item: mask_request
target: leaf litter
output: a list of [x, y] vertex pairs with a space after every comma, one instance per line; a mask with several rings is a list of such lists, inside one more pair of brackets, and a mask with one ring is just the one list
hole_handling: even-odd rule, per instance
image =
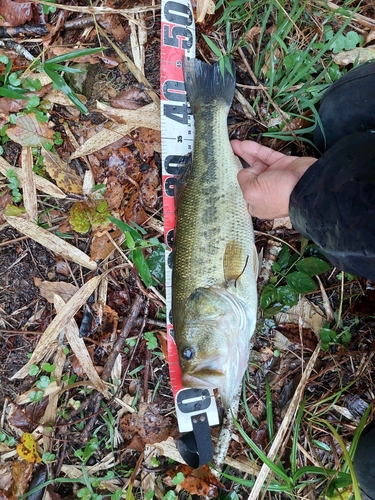
[[[8, 250], [0, 272], [6, 301], [0, 307], [0, 333], [6, 340], [1, 352], [7, 384], [1, 389], [12, 404], [4, 408], [4, 430], [11, 434], [17, 427], [31, 433], [40, 425], [44, 452], [55, 451], [57, 458], [49, 464], [54, 476], [82, 477], [81, 467], [75, 465], [74, 452], [79, 449], [98, 462], [95, 470], [84, 461], [87, 473], [104, 477], [106, 470], [119, 470], [129, 499], [147, 483], [138, 481], [140, 453], [153, 446], [162, 453], [151, 465], [164, 479], [158, 499], [170, 490], [223, 498], [236, 484], [224, 478], [219, 484], [208, 468], [197, 472], [175, 463], [171, 471], [166, 456], [181, 461], [174, 443], [176, 427], [166, 365], [165, 324], [160, 298], [164, 288], [145, 288], [139, 272], [130, 260], [132, 231], [142, 231], [145, 243], [160, 237], [160, 112], [156, 92], [158, 77], [157, 8], [147, 4], [136, 13], [110, 7], [60, 6], [56, 13], [43, 14], [40, 3], [19, 4], [7, 0], [5, 22], [11, 25], [39, 22], [46, 24], [51, 34], [41, 38], [49, 58], [67, 54], [73, 46], [94, 43], [98, 32], [108, 50], [73, 62], [95, 64], [96, 82], [88, 70], [83, 88], [93, 91], [80, 97], [90, 111], [84, 118], [61, 90], [51, 90], [51, 80], [41, 73], [32, 75], [43, 83], [38, 97], [51, 103], [46, 123], [39, 121], [34, 110], [19, 116], [8, 126], [0, 168], [1, 175], [14, 168], [22, 192], [27, 190], [31, 174], [33, 184], [24, 202], [27, 216], [3, 215], [5, 227], [0, 235], [0, 243]], [[319, 275], [330, 308], [338, 311], [340, 300], [343, 320], [352, 324], [347, 345], [340, 343], [342, 324], [335, 324], [328, 316], [313, 274], [301, 284], [302, 268], [298, 268], [288, 278], [277, 298], [292, 297], [287, 287], [308, 286], [315, 288], [276, 316], [261, 319], [248, 376], [243, 388], [246, 405], [237, 417], [243, 428], [269, 456], [289, 463], [288, 432], [304, 390], [309, 399], [308, 410], [310, 415], [324, 411], [325, 418], [333, 419], [350, 442], [354, 427], [371, 401], [372, 340], [371, 293], [358, 303], [366, 284], [362, 281], [348, 278], [344, 284], [345, 295], [340, 296], [340, 283], [333, 272]], [[289, 109], [270, 117], [274, 101], [268, 101], [261, 87], [248, 76], [242, 60], [238, 57], [240, 104], [234, 103], [231, 127], [234, 137], [244, 138], [256, 133], [265, 144], [282, 149], [284, 142], [263, 136], [266, 124], [278, 127], [288, 117], [293, 131], [309, 127], [308, 112], [294, 118]], [[324, 452], [315, 443], [330, 443], [330, 434], [305, 415], [301, 422], [298, 467], [315, 463], [317, 453], [329, 466], [339, 465], [343, 455], [339, 446]], [[266, 249], [260, 277], [260, 291], [273, 278], [280, 249], [272, 239], [274, 235], [300, 251], [300, 239], [285, 222], [268, 228], [263, 221], [256, 221], [256, 229], [267, 236], [257, 242]], [[252, 453], [242, 435], [235, 428], [226, 461], [239, 478], [268, 473], [263, 464], [247, 457]], [[371, 47], [350, 47], [361, 39], [351, 29], [332, 46], [331, 58], [340, 66], [371, 56]], [[24, 459], [22, 472], [8, 470], [8, 482], [3, 488], [5, 498], [16, 498], [26, 492], [35, 468]], [[221, 14], [212, 12], [213, 2], [205, 1], [198, 4], [199, 33], [223, 37], [214, 24]], [[63, 31], [68, 11], [96, 15], [101, 29]], [[263, 37], [277, 33], [276, 21], [264, 31], [259, 24], [243, 32], [258, 55]], [[286, 46], [276, 53], [266, 44], [263, 64], [256, 76], [268, 79], [273, 57], [286, 58]], [[9, 114], [25, 110], [26, 101], [17, 98], [15, 109], [5, 96], [0, 101], [3, 123], [9, 122]], [[329, 351], [318, 351], [318, 336], [328, 319], [330, 323]], [[55, 371], [39, 402], [29, 400], [45, 379], [49, 362]], [[91, 454], [89, 445], [100, 421], [99, 437], [113, 446], [109, 456], [103, 443]], [[12, 192], [3, 181], [0, 207], [4, 210], [12, 203]], [[158, 252], [148, 243], [137, 252], [145, 262]], [[86, 311], [90, 312], [87, 335], [80, 337], [79, 328]], [[267, 408], [272, 405], [275, 440], [270, 439]], [[108, 220], [108, 214], [131, 227], [124, 232]], [[21, 308], [11, 306], [12, 298], [27, 292]], [[306, 367], [313, 356], [318, 357], [314, 370], [307, 378]], [[212, 54], [200, 40], [199, 51], [212, 62]], [[26, 69], [30, 63], [17, 53], [17, 67]], [[22, 171], [21, 147], [27, 155], [27, 172]], [[22, 363], [10, 364], [16, 352], [23, 352]], [[111, 351], [121, 335], [125, 344], [119, 351]], [[353, 314], [363, 313], [368, 317], [353, 324]], [[53, 29], [60, 36], [59, 45], [51, 44]], [[270, 384], [271, 402], [266, 400], [266, 378]], [[56, 131], [62, 135], [63, 145], [54, 144]], [[324, 404], [325, 398], [336, 395], [335, 404]], [[143, 299], [136, 312], [132, 309], [139, 295]], [[91, 178], [87, 190], [82, 188], [84, 177]], [[160, 348], [143, 337], [159, 339]], [[312, 485], [315, 496], [324, 490]], [[361, 403], [352, 403], [353, 391]], [[39, 371], [37, 375], [29, 374], [36, 365]], [[244, 486], [240, 493], [245, 496], [250, 490]], [[125, 44], [119, 48], [110, 37]], [[28, 255], [15, 265], [18, 255]], [[262, 487], [259, 479], [253, 494]], [[126, 475], [120, 467], [120, 459], [125, 465]], [[21, 446], [22, 433], [15, 433]], [[105, 397], [98, 399], [95, 388]], [[104, 87], [109, 89], [104, 103]], [[12, 279], [20, 285], [12, 288]], [[219, 429], [213, 429], [215, 440]]]

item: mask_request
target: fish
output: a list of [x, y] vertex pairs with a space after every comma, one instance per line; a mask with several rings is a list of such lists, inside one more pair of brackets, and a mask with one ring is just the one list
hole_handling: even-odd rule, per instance
[[252, 220], [237, 180], [237, 175], [242, 166], [232, 150], [228, 136], [227, 119], [235, 89], [235, 65], [231, 62], [232, 74], [227, 68], [222, 76], [219, 63], [211, 65], [194, 58], [184, 60], [185, 87], [195, 124], [195, 137], [191, 164], [183, 175], [176, 199], [176, 224], [173, 247], [172, 288], [172, 318], [183, 387], [218, 389], [224, 407], [229, 408], [239, 389], [242, 378], [247, 368], [250, 349], [250, 341], [256, 327], [257, 299], [258, 254], [255, 247]]

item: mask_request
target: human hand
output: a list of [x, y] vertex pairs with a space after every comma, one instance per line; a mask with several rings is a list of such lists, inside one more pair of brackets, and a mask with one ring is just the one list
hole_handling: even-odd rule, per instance
[[316, 160], [315, 158], [290, 156], [284, 154], [250, 140], [242, 141], [234, 140], [230, 142], [234, 153], [244, 159], [251, 166], [241, 170], [238, 174], [238, 179], [243, 195], [249, 206], [250, 215], [263, 219], [272, 219], [288, 216], [290, 196], [295, 186], [303, 174]]

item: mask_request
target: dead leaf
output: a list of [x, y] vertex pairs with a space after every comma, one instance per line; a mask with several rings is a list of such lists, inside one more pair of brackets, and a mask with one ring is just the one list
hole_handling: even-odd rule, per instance
[[103, 16], [98, 16], [97, 20], [100, 25], [105, 29], [107, 33], [113, 37], [116, 41], [120, 42], [124, 42], [127, 38], [127, 34], [120, 21], [119, 16], [109, 15], [101, 15]]
[[160, 414], [160, 409], [158, 405], [154, 404], [141, 403], [140, 408], [138, 413], [128, 414], [123, 417], [120, 421], [120, 428], [125, 440], [130, 442], [126, 448], [138, 451], [143, 451], [146, 444], [151, 444], [161, 442], [167, 439], [168, 437], [177, 433], [175, 421], [170, 417]]
[[155, 207], [157, 203], [158, 197], [158, 190], [160, 183], [159, 171], [156, 165], [154, 160], [152, 160], [145, 171], [145, 179], [141, 185], [141, 191], [142, 201], [146, 208], [151, 209]]
[[21, 3], [10, 0], [1, 0], [0, 5], [0, 24], [3, 26], [19, 26], [23, 25], [32, 20], [33, 16], [33, 5], [31, 2], [27, 2]]
[[110, 104], [115, 108], [120, 108], [124, 109], [133, 110], [137, 109], [145, 105], [149, 101], [147, 94], [142, 90], [136, 87], [132, 87], [122, 92], [116, 97], [111, 99]]
[[37, 450], [37, 446], [35, 441], [31, 433], [24, 433], [20, 439], [20, 443], [16, 447], [17, 454], [22, 458], [31, 464], [40, 463], [42, 460]]
[[35, 349], [30, 359], [24, 367], [23, 367], [11, 377], [11, 379], [22, 378], [28, 375], [28, 370], [32, 364], [36, 364], [47, 355], [53, 343], [59, 335], [62, 329], [74, 316], [83, 304], [85, 304], [90, 296], [100, 283], [102, 276], [95, 276], [82, 286], [57, 314], [45, 331]]
[[6, 496], [8, 500], [16, 500], [23, 496], [27, 492], [29, 483], [31, 479], [34, 467], [34, 465], [24, 460], [17, 460], [12, 463], [12, 485], [10, 489], [6, 492]]
[[279, 324], [276, 329], [281, 332], [292, 344], [297, 345], [301, 345], [301, 340], [304, 347], [313, 350], [315, 349], [318, 343], [318, 339], [316, 334], [310, 329], [305, 328], [301, 328], [301, 336], [300, 333], [300, 329], [299, 325], [295, 324]]
[[139, 198], [139, 194], [137, 190], [134, 190], [131, 195], [127, 203], [124, 208], [124, 217], [125, 221], [132, 221], [141, 226], [149, 217], [149, 216], [143, 207], [141, 203]]
[[[66, 194], [62, 192], [59, 188], [52, 183], [46, 179], [34, 173], [34, 179], [36, 186], [36, 188], [44, 193], [48, 194], [53, 197], [61, 199], [66, 198]], [[23, 181], [23, 173], [21, 168], [16, 167], [12, 167], [5, 159], [0, 156], [0, 171], [4, 176], [9, 169], [13, 169], [15, 172], [19, 181], [22, 183]]]
[[303, 297], [297, 304], [284, 313], [278, 313], [275, 318], [277, 324], [291, 323], [299, 325], [301, 320], [301, 327], [308, 329], [313, 330], [318, 336], [324, 324], [327, 320], [324, 314], [319, 307], [314, 304], [305, 297]]
[[38, 147], [53, 143], [53, 137], [54, 131], [45, 124], [38, 121], [34, 113], [31, 113], [17, 118], [15, 126], [10, 126], [7, 130], [7, 134], [11, 140], [23, 146]]
[[160, 131], [149, 129], [144, 127], [140, 127], [132, 132], [131, 136], [142, 156], [145, 161], [153, 156], [155, 151], [161, 152], [161, 135]]
[[93, 240], [91, 244], [90, 251], [90, 258], [95, 261], [102, 260], [106, 259], [111, 253], [115, 249], [115, 245], [111, 241], [115, 240], [119, 246], [124, 239], [124, 233], [118, 228], [111, 232], [110, 231], [111, 238], [109, 238], [108, 233], [101, 235], [94, 235]]
[[341, 66], [346, 66], [355, 62], [359, 64], [369, 61], [375, 58], [375, 47], [360, 47], [350, 50], [341, 52], [337, 54], [333, 54], [332, 58], [335, 63]]
[[61, 159], [58, 155], [49, 151], [45, 150], [43, 151], [44, 161], [44, 165], [51, 178], [56, 181], [56, 183], [60, 188], [69, 193], [82, 194], [82, 190], [83, 182], [81, 178], [69, 164]]
[[196, 15], [196, 22], [201, 24], [204, 20], [207, 14], [211, 15], [215, 13], [215, 4], [213, 0], [197, 0]]
[[24, 206], [27, 214], [30, 220], [36, 222], [38, 219], [38, 213], [37, 198], [35, 182], [35, 178], [33, 174], [33, 160], [32, 149], [29, 147], [22, 147], [21, 160], [23, 176], [22, 187]]
[[[9, 490], [11, 486], [12, 472], [12, 465], [10, 461], [8, 461], [1, 465], [0, 466], [0, 492]], [[0, 499], [2, 500], [1, 493], [0, 495]]]
[[40, 294], [50, 303], [54, 303], [54, 294], [58, 294], [66, 303], [77, 291], [78, 287], [70, 283], [66, 282], [59, 282], [41, 281], [38, 277], [34, 277], [34, 283], [40, 290]]
[[166, 472], [171, 478], [175, 477], [180, 472], [184, 475], [184, 479], [180, 484], [180, 486], [192, 495], [204, 496], [210, 498], [214, 498], [218, 496], [220, 490], [225, 490], [224, 486], [211, 471], [209, 467], [205, 465], [197, 469], [193, 469], [185, 464], [181, 464], [173, 471], [170, 470]]
[[107, 189], [104, 197], [107, 201], [109, 209], [113, 211], [119, 209], [124, 198], [124, 188], [121, 184], [116, 177], [112, 176], [107, 179]]
[[20, 232], [42, 245], [54, 253], [85, 267], [91, 270], [95, 270], [97, 266], [96, 262], [90, 260], [89, 256], [77, 248], [60, 238], [34, 223], [30, 221], [26, 220], [21, 217], [4, 215], [5, 219], [9, 224]]
[[127, 124], [132, 130], [139, 127], [143, 127], [150, 128], [154, 130], [161, 130], [160, 115], [160, 108], [154, 102], [136, 110], [121, 110], [113, 108], [98, 101], [97, 104], [97, 108], [108, 118], [120, 124]]

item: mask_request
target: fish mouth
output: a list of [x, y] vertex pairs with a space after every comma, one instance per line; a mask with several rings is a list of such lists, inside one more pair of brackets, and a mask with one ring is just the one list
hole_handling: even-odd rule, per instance
[[223, 385], [226, 376], [225, 372], [221, 369], [214, 368], [217, 363], [215, 363], [216, 359], [209, 362], [211, 363], [203, 364], [201, 363], [194, 367], [190, 368], [187, 372], [183, 373], [182, 378], [182, 384], [187, 387], [208, 388], [214, 389], [219, 387]]

